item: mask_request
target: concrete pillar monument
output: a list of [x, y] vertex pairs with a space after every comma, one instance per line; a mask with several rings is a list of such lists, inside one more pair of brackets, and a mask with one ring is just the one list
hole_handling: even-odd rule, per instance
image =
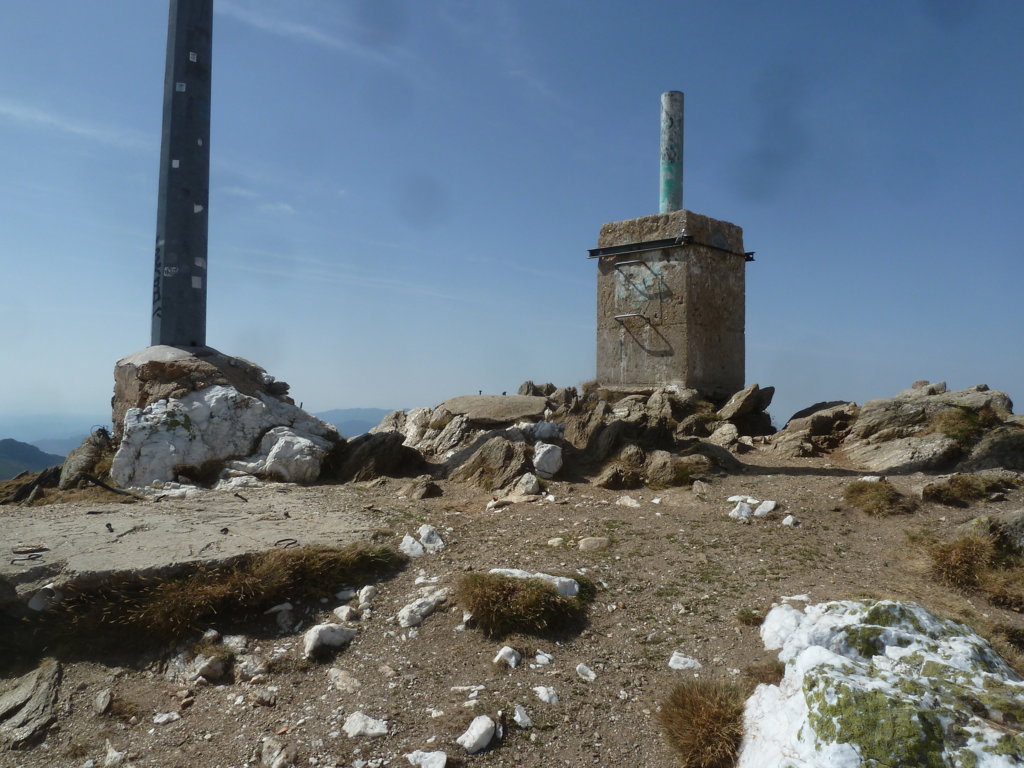
[[671, 385], [699, 390], [706, 398], [725, 399], [745, 386], [745, 268], [753, 253], [745, 252], [741, 227], [682, 209], [683, 94], [672, 90], [662, 95], [659, 214], [602, 225], [597, 246], [588, 253], [597, 261], [597, 378], [599, 385], [615, 389], [646, 389]]

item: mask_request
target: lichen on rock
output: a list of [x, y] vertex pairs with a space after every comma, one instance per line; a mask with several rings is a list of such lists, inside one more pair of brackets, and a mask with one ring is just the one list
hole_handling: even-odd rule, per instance
[[797, 765], [809, 768], [906, 765], [927, 767], [988, 767], [1020, 765], [1024, 757], [1024, 738], [1019, 730], [1024, 720], [1024, 683], [981, 637], [962, 624], [935, 616], [916, 603], [887, 601], [837, 601], [808, 606], [802, 611], [786, 603], [773, 609], [762, 624], [762, 639], [786, 664], [786, 675], [778, 686], [761, 685], [747, 703], [739, 768]]

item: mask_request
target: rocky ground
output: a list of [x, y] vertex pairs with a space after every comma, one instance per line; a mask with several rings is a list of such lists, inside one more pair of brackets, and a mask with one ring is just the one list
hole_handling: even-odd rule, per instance
[[[128, 636], [115, 656], [96, 654], [64, 663], [53, 724], [39, 744], [0, 753], [0, 765], [31, 767], [125, 765], [169, 767], [274, 765], [407, 766], [414, 750], [446, 752], [449, 766], [671, 766], [675, 761], [654, 720], [660, 704], [678, 681], [694, 676], [726, 678], [752, 689], [776, 656], [763, 650], [756, 623], [749, 619], [789, 595], [816, 601], [865, 597], [909, 599], [991, 635], [1001, 626], [1024, 634], [1024, 615], [991, 606], [982, 596], [941, 586], [931, 577], [923, 539], [950, 537], [959, 525], [980, 514], [1024, 508], [1024, 489], [962, 509], [923, 502], [912, 514], [874, 518], [843, 504], [843, 487], [863, 474], [849, 467], [840, 453], [814, 458], [788, 458], [760, 444], [740, 457], [744, 468], [686, 489], [611, 491], [583, 482], [548, 481], [543, 499], [487, 510], [492, 494], [465, 484], [440, 479], [441, 496], [413, 501], [398, 496], [406, 481], [390, 479], [306, 488], [272, 485], [244, 490], [245, 504], [228, 491], [123, 505], [121, 514], [214, 516], [231, 513], [231, 532], [245, 536], [247, 520], [287, 514], [289, 535], [301, 543], [331, 540], [331, 520], [338, 520], [335, 542], [363, 540], [395, 545], [427, 523], [441, 533], [445, 548], [413, 559], [398, 575], [377, 584], [378, 595], [352, 626], [356, 637], [333, 657], [309, 662], [303, 656], [303, 633], [316, 623], [331, 621], [340, 601], [295, 605], [294, 624], [281, 631], [273, 613], [241, 628], [212, 624], [251, 666], [204, 685], [183, 676], [178, 649], [139, 649]], [[599, 588], [583, 631], [559, 637], [489, 639], [464, 622], [463, 609], [450, 600], [415, 628], [401, 628], [395, 617], [425, 590], [454, 587], [463, 575], [498, 567], [588, 576]], [[25, 516], [46, 517], [56, 533], [66, 520], [80, 526], [94, 500], [44, 507], [0, 506], [0, 517], [11, 529]], [[502, 738], [473, 756], [455, 741], [482, 713], [504, 725]], [[744, 523], [728, 518], [734, 494], [778, 501], [776, 513]], [[356, 712], [387, 723], [384, 735], [348, 735], [345, 725]], [[919, 473], [891, 477], [894, 487], [915, 497], [933, 477]], [[515, 669], [492, 661], [505, 644], [524, 657]], [[676, 654], [699, 662], [700, 668], [672, 669], [668, 661]], [[553, 688], [558, 701], [542, 702], [534, 688]], [[525, 728], [512, 719], [518, 704], [533, 723]], [[593, 672], [592, 680], [576, 671], [580, 663]], [[781, 524], [789, 514], [797, 525]]]

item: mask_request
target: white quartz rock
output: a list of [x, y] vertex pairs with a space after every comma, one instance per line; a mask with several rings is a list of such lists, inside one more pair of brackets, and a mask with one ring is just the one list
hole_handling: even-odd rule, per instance
[[519, 727], [524, 729], [532, 727], [532, 721], [528, 714], [523, 706], [517, 704], [514, 710], [513, 719]]
[[[229, 386], [215, 385], [177, 399], [155, 401], [143, 409], [128, 409], [124, 419], [124, 437], [111, 465], [111, 475], [121, 487], [140, 487], [174, 480], [179, 466], [201, 466], [209, 462], [223, 461], [226, 468], [285, 482], [311, 482], [318, 476], [323, 459], [333, 446], [338, 433], [332, 426], [291, 404], [266, 395], [248, 396]], [[256, 453], [251, 453], [254, 445], [258, 445]]]
[[757, 506], [753, 513], [755, 517], [763, 517], [768, 515], [775, 511], [777, 504], [774, 500], [765, 500]]
[[426, 553], [435, 553], [445, 548], [445, 542], [437, 530], [432, 525], [424, 524], [419, 528], [418, 533], [420, 539], [420, 543]]
[[378, 737], [387, 735], [388, 731], [387, 721], [373, 718], [368, 716], [359, 710], [349, 715], [346, 719], [343, 725], [343, 729], [350, 738], [361, 737]]
[[698, 669], [702, 668], [701, 663], [697, 660], [678, 651], [674, 651], [668, 663], [669, 667], [677, 670]]
[[399, 546], [400, 550], [409, 557], [419, 557], [425, 554], [425, 549], [422, 544], [410, 535], [406, 534], [403, 538]]
[[576, 666], [575, 670], [578, 676], [584, 681], [591, 682], [595, 680], [597, 675], [594, 671], [584, 664], [581, 663]]
[[537, 476], [543, 479], [550, 479], [561, 469], [563, 461], [562, 456], [562, 450], [560, 446], [548, 443], [539, 442], [534, 445], [533, 463]]
[[480, 715], [473, 720], [467, 729], [456, 741], [471, 754], [479, 752], [489, 744], [494, 735], [496, 727], [495, 722], [486, 715]]
[[514, 578], [535, 578], [544, 580], [552, 584], [560, 595], [567, 596], [576, 596], [579, 592], [579, 585], [576, 580], [566, 577], [558, 577], [548, 574], [540, 572], [533, 573], [519, 569], [505, 569], [498, 568], [489, 570], [491, 574], [496, 574]]
[[509, 646], [504, 646], [499, 650], [492, 663], [497, 664], [504, 663], [511, 668], [517, 667], [521, 660], [521, 654], [517, 651]]
[[532, 689], [538, 698], [545, 703], [553, 705], [557, 704], [559, 700], [558, 696], [554, 688], [546, 686], [535, 686]]
[[444, 768], [447, 764], [447, 754], [442, 751], [425, 752], [421, 750], [416, 750], [408, 754], [404, 755], [411, 765], [421, 768]]
[[437, 607], [447, 601], [450, 592], [450, 588], [442, 588], [425, 597], [419, 598], [401, 608], [397, 616], [399, 625], [406, 628], [418, 626], [427, 617], [435, 611]]
[[728, 516], [733, 519], [744, 521], [749, 519], [753, 515], [753, 511], [750, 506], [745, 500], [737, 503], [735, 507], [729, 512]]
[[303, 654], [306, 659], [311, 658], [325, 648], [337, 648], [348, 644], [357, 634], [356, 630], [334, 623], [325, 623], [314, 626], [305, 632], [304, 639]]

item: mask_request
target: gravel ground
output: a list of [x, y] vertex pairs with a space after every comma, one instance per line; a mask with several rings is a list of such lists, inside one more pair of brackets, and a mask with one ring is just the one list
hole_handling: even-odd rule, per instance
[[[737, 619], [742, 609], [760, 613], [784, 596], [805, 595], [812, 601], [865, 597], [910, 598], [943, 615], [965, 620], [983, 633], [1000, 623], [1024, 629], [1024, 616], [992, 607], [980, 596], [954, 592], [933, 582], [917, 534], [949, 535], [957, 525], [988, 510], [1024, 507], [1024, 490], [1014, 490], [1005, 501], [960, 509], [924, 504], [911, 515], [875, 519], [842, 504], [843, 486], [860, 475], [839, 465], [838, 459], [783, 459], [761, 449], [743, 456], [745, 472], [710, 480], [703, 495], [689, 490], [611, 492], [585, 484], [550, 482], [546, 490], [553, 498], [486, 511], [488, 493], [444, 481], [440, 498], [411, 501], [397, 497], [403, 480], [310, 489], [278, 487], [249, 492], [255, 509], [289, 514], [290, 534], [306, 544], [305, 520], [319, 542], [331, 540], [331, 516], [339, 518], [337, 540], [371, 540], [395, 544], [425, 523], [436, 527], [447, 544], [442, 551], [413, 559], [397, 576], [382, 582], [369, 614], [350, 624], [359, 631], [350, 645], [329, 659], [307, 663], [302, 657], [303, 631], [329, 619], [338, 602], [297, 605], [295, 626], [281, 633], [272, 615], [244, 628], [246, 652], [274, 660], [271, 671], [252, 680], [229, 679], [206, 685], [172, 679], [174, 649], [140, 653], [127, 636], [119, 658], [90, 658], [65, 664], [56, 721], [40, 745], [0, 755], [0, 765], [34, 767], [104, 765], [108, 743], [134, 766], [223, 768], [259, 765], [265, 738], [294, 751], [294, 765], [345, 766], [409, 766], [406, 752], [444, 750], [450, 766], [540, 768], [554, 766], [672, 766], [675, 760], [661, 738], [653, 715], [675, 684], [687, 676], [720, 677], [751, 687], [750, 673], [774, 657], [763, 650], [756, 627]], [[576, 634], [544, 638], [517, 636], [495, 641], [464, 625], [462, 608], [450, 602], [413, 629], [399, 627], [395, 614], [424, 590], [456, 585], [464, 574], [500, 567], [588, 576], [599, 588], [585, 628]], [[482, 713], [504, 724], [504, 737], [482, 753], [469, 755], [454, 740]], [[245, 514], [236, 498], [211, 492], [195, 500], [164, 502], [163, 514], [194, 512]], [[745, 524], [727, 518], [734, 493], [775, 500], [781, 509], [770, 517]], [[357, 711], [388, 723], [384, 737], [350, 737], [342, 730], [347, 717]], [[82, 515], [80, 505], [54, 505], [43, 510], [2, 509], [5, 520], [24, 514]], [[505, 643], [524, 654], [515, 670], [491, 662]], [[700, 670], [674, 670], [667, 663], [675, 651], [701, 662]], [[916, 495], [928, 476], [892, 477], [894, 486]], [[534, 724], [522, 729], [511, 719], [516, 704], [523, 706]], [[606, 547], [582, 552], [577, 543], [588, 537], [607, 538]], [[97, 715], [93, 702], [105, 690], [113, 697], [110, 711]], [[554, 688], [558, 703], [543, 703], [532, 689], [538, 685]], [[596, 673], [591, 682], [576, 674], [579, 663]], [[181, 718], [155, 725], [154, 716], [174, 712]], [[338, 669], [359, 682], [338, 687]], [[246, 519], [236, 519], [230, 526], [244, 535]], [[548, 664], [536, 663], [539, 650], [552, 656]], [[799, 525], [780, 524], [791, 513]], [[239, 629], [213, 625], [226, 635]], [[618, 503], [628, 495], [637, 506]]]

